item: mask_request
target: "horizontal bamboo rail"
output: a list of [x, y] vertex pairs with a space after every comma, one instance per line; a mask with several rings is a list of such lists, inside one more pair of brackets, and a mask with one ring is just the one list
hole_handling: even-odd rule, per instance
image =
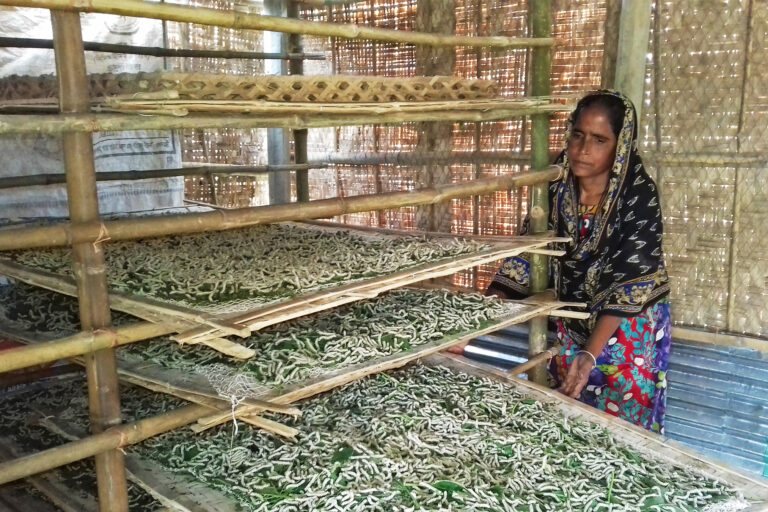
[[64, 246], [79, 242], [96, 242], [108, 239], [121, 240], [145, 238], [169, 235], [231, 229], [253, 225], [285, 221], [332, 217], [337, 215], [437, 203], [457, 198], [479, 195], [556, 180], [561, 176], [561, 167], [553, 166], [547, 170], [534, 173], [523, 173], [486, 178], [464, 183], [449, 184], [405, 192], [396, 192], [320, 200], [303, 203], [286, 204], [188, 214], [138, 218], [87, 224], [61, 224], [49, 226], [22, 228], [12, 228], [0, 230], [0, 250], [26, 249], [44, 247]]
[[[285, 172], [305, 170], [312, 168], [325, 167], [329, 164], [318, 164], [314, 167], [307, 164], [289, 164], [285, 165], [237, 166], [218, 166], [214, 165], [161, 169], [106, 172], [96, 172], [96, 181], [113, 181], [136, 180], [185, 176], [195, 176], [210, 177], [214, 175], [228, 175], [247, 176], [265, 174], [271, 172]], [[67, 177], [63, 174], [36, 174], [34, 175], [0, 178], [0, 189], [57, 184], [65, 183]]]
[[144, 440], [148, 438], [189, 424], [215, 410], [199, 405], [188, 405], [167, 413], [110, 428], [92, 436], [10, 461], [0, 463], [0, 485], [87, 458], [109, 450], [118, 449]]
[[259, 116], [237, 115], [215, 115], [197, 114], [182, 116], [121, 114], [21, 115], [0, 115], [0, 134], [36, 134], [57, 135], [69, 132], [89, 132], [143, 130], [189, 130], [205, 128], [225, 128], [238, 129], [261, 128], [280, 128], [297, 129], [376, 124], [400, 124], [408, 122], [475, 122], [507, 120], [535, 114], [552, 113], [571, 110], [567, 105], [547, 104], [537, 106], [511, 107], [471, 110], [454, 110], [447, 108], [441, 111], [421, 112], [389, 112], [375, 115], [367, 114], [294, 114], [284, 115], [278, 114]]
[[[325, 60], [325, 56], [321, 54], [289, 53], [274, 53], [239, 51], [223, 50], [205, 50], [177, 49], [92, 42], [83, 42], [84, 50], [88, 51], [108, 53], [114, 53], [160, 57], [212, 58], [234, 59], [271, 60]], [[0, 47], [7, 48], [22, 48], [53, 49], [53, 41], [48, 39], [0, 37]]]
[[5, 351], [0, 359], [0, 373], [52, 362], [60, 359], [75, 357], [98, 350], [106, 348], [111, 348], [155, 337], [173, 333], [175, 325], [167, 323], [156, 323], [143, 322], [113, 330], [102, 330], [83, 332], [59, 340], [38, 344], [27, 345]]
[[511, 48], [546, 47], [552, 46], [555, 41], [551, 38], [514, 38], [498, 36], [486, 37], [453, 36], [366, 27], [349, 24], [337, 24], [307, 21], [278, 17], [162, 3], [146, 2], [137, 0], [1, 0], [0, 5], [42, 8], [149, 18], [216, 26], [235, 29], [247, 29], [350, 39], [366, 39], [398, 43], [406, 43], [429, 46]]

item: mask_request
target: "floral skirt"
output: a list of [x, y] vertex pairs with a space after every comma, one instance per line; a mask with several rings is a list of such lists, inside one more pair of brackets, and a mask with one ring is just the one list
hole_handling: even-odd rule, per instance
[[[591, 371], [588, 382], [581, 394], [580, 401], [645, 428], [660, 433], [664, 433], [664, 416], [666, 405], [666, 374], [671, 343], [671, 330], [668, 300], [664, 299], [647, 308], [639, 315], [624, 319], [597, 359], [597, 366]], [[557, 336], [562, 346], [559, 355], [553, 358], [550, 364], [549, 371], [556, 388], [563, 382], [573, 360], [580, 348], [566, 333], [561, 320], [557, 320]]]

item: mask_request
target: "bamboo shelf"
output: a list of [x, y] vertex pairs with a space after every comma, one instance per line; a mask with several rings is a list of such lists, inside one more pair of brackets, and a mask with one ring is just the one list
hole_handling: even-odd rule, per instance
[[[171, 328], [181, 333], [174, 338], [183, 343], [206, 343], [221, 351], [219, 337], [232, 335], [244, 337], [259, 329], [295, 318], [378, 295], [383, 292], [433, 278], [449, 275], [462, 270], [526, 252], [542, 249], [552, 242], [562, 242], [566, 239], [546, 237], [517, 237], [507, 241], [482, 239], [489, 244], [486, 249], [417, 265], [382, 277], [358, 279], [350, 283], [321, 285], [319, 289], [270, 304], [255, 304], [250, 307], [243, 307], [244, 303], [236, 302], [231, 306], [216, 304], [214, 309], [207, 306], [199, 308], [146, 295], [130, 294], [113, 290], [110, 294], [110, 304], [112, 308], [152, 322], [164, 324], [173, 323]], [[23, 282], [75, 297], [77, 290], [72, 278], [23, 265], [5, 258], [0, 258], [0, 273]], [[340, 231], [378, 240], [387, 240], [396, 234], [383, 235], [347, 227]], [[310, 224], [302, 228], [321, 233], [337, 233], [339, 229]], [[404, 236], [415, 239], [421, 238], [422, 234], [396, 233], [398, 239]], [[238, 350], [236, 346], [225, 346], [222, 351]], [[443, 234], [433, 238], [454, 238]], [[236, 313], [228, 313], [234, 307]], [[234, 231], [231, 236], [239, 236]]]

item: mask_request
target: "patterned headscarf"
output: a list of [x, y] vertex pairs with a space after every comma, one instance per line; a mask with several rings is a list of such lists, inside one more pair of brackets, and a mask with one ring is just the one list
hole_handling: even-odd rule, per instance
[[[560, 236], [571, 237], [571, 242], [563, 245], [567, 253], [563, 258], [551, 258], [552, 276], [560, 300], [586, 302], [591, 315], [589, 320], [566, 319], [564, 325], [577, 343], [586, 343], [599, 315], [605, 313], [617, 316], [634, 316], [669, 293], [669, 286], [662, 253], [662, 218], [656, 186], [645, 170], [637, 150], [636, 112], [630, 100], [618, 92], [602, 90], [589, 95], [609, 95], [621, 99], [624, 105], [624, 119], [617, 141], [616, 153], [607, 188], [594, 217], [589, 233], [582, 238], [579, 233], [579, 194], [576, 179], [571, 172], [567, 153], [563, 152], [558, 160], [564, 167], [563, 177], [550, 186], [550, 227]], [[499, 289], [511, 296], [527, 295], [529, 264], [525, 258], [508, 258], [488, 289]], [[577, 110], [568, 121], [566, 137], [569, 141]]]

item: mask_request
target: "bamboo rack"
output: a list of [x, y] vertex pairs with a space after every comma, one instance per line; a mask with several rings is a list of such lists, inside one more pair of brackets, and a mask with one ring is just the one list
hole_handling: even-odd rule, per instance
[[[370, 114], [302, 115], [239, 116], [207, 115], [200, 114], [181, 116], [142, 116], [122, 114], [78, 114], [53, 116], [43, 115], [0, 115], [0, 134], [40, 134], [55, 135], [70, 132], [91, 132], [141, 130], [177, 130], [207, 128], [231, 128], [235, 129], [258, 128], [280, 128], [301, 129], [370, 124], [371, 120]], [[567, 110], [565, 106], [553, 104], [537, 106], [468, 110], [447, 109], [429, 112], [400, 112], [377, 114], [376, 124], [400, 124], [410, 122], [444, 121], [449, 122], [477, 122], [506, 120], [541, 113], [548, 114]]]
[[[531, 116], [531, 169], [535, 172], [545, 169], [549, 162], [549, 142], [550, 120], [546, 115], [539, 114]], [[551, 90], [550, 81], [551, 55], [548, 48], [537, 48], [532, 50], [531, 95], [549, 95]], [[539, 183], [531, 189], [530, 228], [532, 234], [543, 232], [547, 230], [549, 214], [548, 189], [545, 183]], [[531, 34], [538, 36], [549, 36], [551, 30], [550, 13], [550, 1], [532, 3], [528, 15], [528, 24]], [[535, 253], [531, 258], [530, 275], [530, 289], [532, 293], [540, 293], [547, 288], [549, 280], [549, 268], [547, 256]], [[538, 318], [531, 321], [529, 332], [529, 356], [533, 356], [546, 349], [547, 319]], [[542, 368], [534, 367], [530, 373], [531, 380], [539, 384], [546, 384], [546, 377]]]
[[[85, 112], [89, 107], [85, 63], [79, 14], [71, 12], [51, 11], [51, 18], [55, 48], [56, 71], [60, 92], [60, 109], [62, 113], [73, 114]], [[80, 322], [83, 330], [109, 328], [111, 324], [103, 251], [96, 243], [72, 243], [72, 259], [77, 288]], [[62, 137], [68, 196], [78, 200], [68, 202], [69, 216], [73, 222], [90, 222], [99, 219], [99, 209], [96, 186], [92, 138], [85, 133], [69, 133]], [[89, 353], [86, 357], [89, 405], [92, 431], [97, 433], [121, 423], [121, 415], [114, 348], [106, 348]], [[95, 458], [100, 511], [128, 512], [127, 488], [123, 453], [118, 450], [99, 451]]]
[[[111, 428], [89, 437], [12, 461], [0, 463], [0, 485], [107, 451], [134, 444], [155, 435], [204, 419], [202, 426], [208, 428], [225, 422], [233, 418], [232, 412], [217, 412], [209, 407], [195, 404], [186, 406], [164, 414]], [[524, 312], [488, 327], [468, 334], [453, 336], [408, 352], [396, 354], [375, 361], [349, 368], [274, 391], [257, 398], [277, 404], [289, 404], [360, 379], [369, 375], [404, 366], [410, 362], [482, 334], [524, 321], [532, 317], [560, 307], [559, 303], [554, 302], [546, 305], [527, 306]], [[249, 416], [262, 410], [260, 406], [250, 405], [241, 405], [235, 409], [235, 417]], [[198, 389], [181, 389], [196, 394], [206, 394]], [[181, 379], [190, 379], [188, 374]]]
[[156, 218], [143, 218], [81, 224], [67, 224], [30, 228], [16, 228], [0, 230], [0, 250], [7, 250], [62, 246], [80, 242], [94, 243], [109, 237], [113, 241], [238, 228], [257, 224], [328, 217], [356, 212], [379, 210], [426, 204], [432, 204], [456, 198], [487, 194], [496, 191], [556, 180], [561, 174], [561, 168], [553, 166], [545, 171], [480, 179], [472, 182], [442, 185], [430, 188], [411, 191], [320, 200], [303, 203], [227, 210], [181, 215], [172, 215]]
[[[227, 317], [228, 321], [254, 331], [298, 317], [329, 309], [366, 298], [371, 298], [390, 290], [403, 287], [418, 282], [453, 274], [459, 271], [519, 254], [555, 242], [568, 240], [561, 238], [535, 238], [517, 237], [514, 243], [503, 244], [479, 253], [439, 261], [385, 276], [324, 291], [317, 292], [280, 304]], [[212, 337], [218, 337], [222, 333], [207, 327], [197, 327], [173, 337], [181, 343], [201, 343]]]
[[513, 38], [500, 36], [488, 37], [450, 36], [348, 25], [305, 21], [237, 12], [230, 12], [207, 8], [145, 2], [138, 0], [122, 0], [118, 2], [110, 0], [1, 0], [0, 5], [54, 9], [85, 12], [111, 14], [202, 24], [237, 29], [264, 30], [278, 32], [350, 39], [366, 39], [399, 43], [406, 43], [429, 46], [509, 48], [548, 47], [554, 44], [553, 38]]

